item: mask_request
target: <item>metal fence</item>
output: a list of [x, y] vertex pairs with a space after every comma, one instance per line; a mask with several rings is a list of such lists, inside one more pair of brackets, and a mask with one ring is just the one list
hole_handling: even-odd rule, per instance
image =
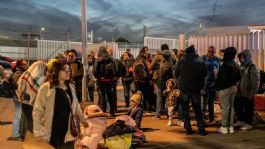
[[178, 49], [178, 39], [163, 38], [151, 37], [145, 37], [144, 40], [144, 45], [148, 47], [150, 49], [156, 50], [160, 50], [162, 44], [168, 44], [169, 48], [172, 49]]

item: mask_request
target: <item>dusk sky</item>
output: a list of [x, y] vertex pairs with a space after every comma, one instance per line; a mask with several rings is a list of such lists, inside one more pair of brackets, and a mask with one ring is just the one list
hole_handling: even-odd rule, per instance
[[[231, 26], [238, 25], [261, 24], [265, 23], [265, 0], [87, 0], [87, 8], [88, 30], [94, 30], [96, 38], [101, 36], [105, 40], [111, 40], [113, 26], [118, 26], [118, 35], [128, 39], [131, 41], [138, 41], [142, 39], [143, 33], [143, 26], [147, 25], [147, 35], [159, 37], [176, 37], [180, 32], [193, 33], [197, 31], [201, 22], [203, 27], [212, 26]], [[0, 0], [0, 23], [15, 24], [28, 24], [50, 28], [66, 29], [70, 28], [72, 34], [76, 36], [81, 34], [81, 0]]]

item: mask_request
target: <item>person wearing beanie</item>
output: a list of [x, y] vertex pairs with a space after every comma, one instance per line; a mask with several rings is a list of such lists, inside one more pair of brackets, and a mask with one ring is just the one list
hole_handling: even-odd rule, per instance
[[221, 122], [221, 126], [217, 131], [224, 134], [230, 133], [234, 133], [233, 123], [234, 119], [234, 103], [235, 97], [237, 90], [237, 86], [235, 85], [239, 82], [240, 78], [240, 74], [239, 65], [234, 61], [237, 51], [234, 47], [229, 47], [224, 50], [223, 64], [220, 67], [217, 77], [215, 86], [217, 90], [218, 94], [218, 98], [220, 99], [221, 112], [222, 118]]
[[192, 45], [185, 50], [185, 54], [182, 57], [177, 64], [175, 68], [175, 77], [177, 80], [177, 85], [179, 88], [182, 94], [181, 98], [181, 102], [182, 110], [184, 118], [184, 127], [187, 131], [187, 135], [191, 135], [193, 133], [190, 122], [189, 107], [190, 101], [191, 101], [193, 109], [195, 113], [197, 121], [198, 130], [199, 134], [203, 136], [207, 135], [206, 131], [205, 130], [205, 123], [204, 123], [202, 114], [201, 105], [200, 93], [204, 86], [207, 70], [204, 62], [202, 58], [197, 54], [196, 54], [194, 46]]
[[177, 85], [175, 80], [173, 79], [169, 79], [166, 83], [166, 85], [167, 89], [163, 91], [163, 94], [166, 98], [166, 106], [168, 110], [168, 113], [169, 121], [167, 125], [170, 126], [174, 125], [173, 120], [173, 109], [174, 111], [176, 104], [177, 106], [177, 100], [180, 95], [180, 90], [176, 88], [176, 84]]
[[241, 64], [240, 67], [240, 71], [241, 77], [240, 82], [238, 86], [237, 96], [235, 100], [235, 108], [237, 119], [238, 120], [234, 125], [234, 127], [240, 127], [241, 130], [247, 130], [252, 129], [252, 125], [254, 112], [254, 105], [255, 95], [257, 92], [259, 87], [260, 81], [260, 71], [258, 67], [253, 63], [251, 57], [251, 53], [249, 49], [247, 49], [242, 51], [242, 52], [238, 54], [238, 58]]
[[135, 120], [136, 125], [135, 127], [136, 129], [140, 129], [141, 127], [141, 123], [143, 115], [144, 110], [143, 109], [141, 106], [142, 97], [142, 93], [139, 91], [136, 92], [138, 93], [133, 94], [131, 98], [130, 107], [127, 115], [128, 115], [134, 120]]
[[[156, 112], [154, 118], [158, 118], [159, 119], [161, 118], [161, 114], [164, 108], [165, 108], [163, 103], [165, 103], [165, 98], [164, 98], [162, 93], [166, 88], [166, 81], [161, 79], [162, 78], [159, 70], [161, 70], [160, 66], [161, 66], [167, 62], [172, 64], [172, 71], [174, 66], [176, 62], [176, 59], [172, 56], [168, 46], [167, 44], [162, 44], [161, 46], [161, 50], [154, 58], [150, 66], [150, 71], [151, 69], [154, 73], [153, 74], [153, 80], [155, 80], [156, 88], [157, 99], [156, 100]], [[173, 78], [173, 73], [171, 74], [166, 74], [170, 77], [168, 78]]]

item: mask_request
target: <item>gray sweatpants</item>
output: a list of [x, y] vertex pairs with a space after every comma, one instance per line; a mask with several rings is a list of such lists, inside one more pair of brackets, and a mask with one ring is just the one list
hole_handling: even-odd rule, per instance
[[218, 91], [218, 97], [220, 101], [221, 113], [222, 117], [221, 124], [223, 127], [229, 127], [233, 125], [234, 117], [234, 104], [235, 96], [237, 91], [237, 87], [235, 86], [233, 86], [226, 89]]

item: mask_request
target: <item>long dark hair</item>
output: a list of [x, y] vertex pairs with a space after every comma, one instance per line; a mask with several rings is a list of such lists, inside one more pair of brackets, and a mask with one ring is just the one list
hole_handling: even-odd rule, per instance
[[[57, 60], [53, 62], [52, 67], [48, 73], [48, 75], [46, 81], [46, 82], [50, 82], [50, 86], [51, 88], [55, 86], [58, 86], [59, 85], [59, 81], [58, 76], [59, 78], [59, 73], [62, 69], [63, 71], [64, 65], [68, 65], [70, 68], [70, 65], [66, 62], [61, 60]], [[71, 83], [72, 73], [73, 72], [70, 72], [70, 79], [65, 82], [68, 87], [70, 83]]]

